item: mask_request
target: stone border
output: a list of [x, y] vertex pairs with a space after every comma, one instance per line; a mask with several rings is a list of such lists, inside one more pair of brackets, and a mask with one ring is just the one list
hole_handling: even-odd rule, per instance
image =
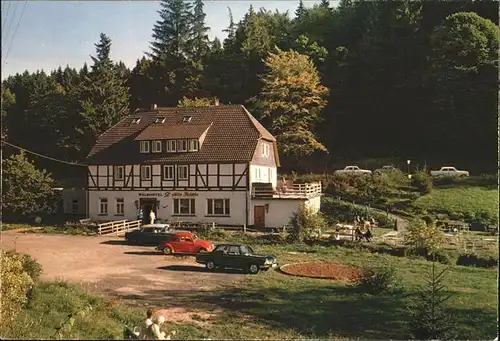
[[[322, 262], [304, 262], [302, 263], [297, 263], [285, 264], [279, 267], [278, 270], [283, 274], [290, 276], [305, 278], [317, 279], [330, 280], [341, 282], [351, 282], [348, 280], [342, 280], [332, 277], [312, 276], [296, 274], [288, 273], [290, 272], [285, 271], [286, 267], [301, 264], [318, 264]], [[333, 263], [328, 263], [331, 264], [336, 264], [341, 265], [343, 264]], [[348, 265], [343, 265], [346, 266]]]

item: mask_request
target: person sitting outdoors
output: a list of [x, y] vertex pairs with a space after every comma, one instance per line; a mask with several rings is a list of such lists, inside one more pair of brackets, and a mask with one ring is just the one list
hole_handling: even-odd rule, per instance
[[153, 311], [152, 309], [148, 309], [146, 312], [146, 319], [141, 327], [140, 333], [139, 334], [139, 338], [143, 340], [145, 340], [146, 339], [149, 327], [153, 324], [152, 318], [153, 316]]
[[155, 318], [150, 326], [148, 330], [147, 337], [148, 339], [153, 340], [170, 340], [172, 336], [176, 334], [175, 330], [170, 333], [171, 334], [166, 335], [166, 333], [161, 331], [160, 329], [162, 325], [163, 325], [165, 321], [165, 316], [161, 315]]

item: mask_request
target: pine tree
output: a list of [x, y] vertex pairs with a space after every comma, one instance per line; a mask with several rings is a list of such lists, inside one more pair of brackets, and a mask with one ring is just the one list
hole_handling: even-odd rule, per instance
[[155, 61], [169, 59], [182, 60], [188, 55], [190, 55], [190, 41], [192, 33], [192, 29], [193, 16], [191, 12], [192, 4], [183, 0], [162, 0], [160, 3], [161, 8], [159, 12], [160, 16], [160, 20], [156, 22], [153, 28], [153, 34], [152, 36], [154, 40], [151, 44], [151, 55]]
[[229, 26], [225, 29], [222, 31], [228, 34], [226, 38], [223, 42], [224, 49], [226, 50], [228, 49], [234, 44], [236, 31], [236, 25], [235, 25], [233, 16], [232, 11], [230, 7], [228, 7], [229, 15]]
[[302, 0], [300, 0], [299, 3], [298, 7], [295, 12], [296, 17], [299, 18], [304, 14], [305, 10], [305, 8]]
[[412, 338], [423, 340], [438, 340], [454, 339], [456, 336], [454, 328], [455, 326], [452, 316], [446, 313], [442, 305], [446, 301], [452, 296], [445, 293], [445, 286], [442, 284], [445, 272], [448, 268], [444, 268], [441, 272], [436, 273], [435, 265], [435, 261], [433, 260], [431, 269], [426, 279], [426, 283], [420, 289], [417, 296], [410, 305], [409, 308], [411, 315], [411, 319], [409, 322], [410, 333]]
[[192, 33], [191, 47], [194, 61], [201, 62], [207, 54], [209, 50], [209, 44], [208, 31], [211, 29], [205, 25], [205, 19], [206, 15], [203, 9], [203, 0], [195, 0], [194, 4], [194, 8], [192, 28], [193, 32]]
[[321, 0], [320, 6], [327, 8], [330, 8], [330, 5], [329, 0]]
[[80, 103], [82, 108], [81, 115], [82, 122], [78, 130], [82, 135], [83, 140], [82, 144], [88, 148], [93, 144], [98, 135], [102, 133], [118, 122], [123, 117], [128, 114], [129, 108], [129, 90], [119, 72], [110, 58], [111, 40], [105, 34], [101, 33], [99, 42], [95, 44], [96, 48], [96, 57], [92, 56], [93, 63], [90, 74], [86, 78], [82, 87], [82, 93]]

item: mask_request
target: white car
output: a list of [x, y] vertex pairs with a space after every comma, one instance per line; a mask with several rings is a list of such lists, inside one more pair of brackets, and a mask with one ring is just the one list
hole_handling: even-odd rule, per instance
[[381, 168], [374, 171], [376, 173], [386, 173], [395, 171], [399, 170], [397, 168], [391, 165], [386, 165]]
[[468, 177], [470, 172], [462, 170], [458, 170], [454, 167], [446, 166], [443, 167], [441, 167], [441, 169], [437, 171], [432, 171], [430, 172], [431, 176], [440, 177], [447, 177], [445, 176], [452, 177]]
[[372, 173], [372, 171], [370, 170], [361, 169], [357, 166], [346, 166], [345, 168], [340, 170], [337, 170], [333, 173], [340, 174], [357, 174], [368, 175]]

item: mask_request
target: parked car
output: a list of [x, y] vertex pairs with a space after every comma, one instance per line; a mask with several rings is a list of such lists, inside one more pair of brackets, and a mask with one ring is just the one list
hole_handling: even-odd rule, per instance
[[456, 177], [466, 177], [470, 176], [468, 171], [458, 170], [454, 167], [444, 166], [446, 167], [441, 167], [441, 169], [437, 171], [430, 171], [431, 176], [435, 176], [437, 177], [441, 176]]
[[125, 239], [128, 243], [132, 244], [143, 245], [158, 245], [166, 238], [167, 238], [171, 229], [169, 224], [148, 224], [143, 226], [138, 230], [125, 233]]
[[272, 255], [257, 254], [250, 246], [242, 244], [218, 244], [212, 252], [208, 253], [201, 253], [196, 255], [196, 263], [204, 264], [209, 271], [213, 271], [217, 268], [228, 268], [241, 269], [247, 271], [252, 274], [255, 274], [262, 270], [266, 271], [270, 268], [274, 268], [278, 266], [278, 263], [276, 257]]
[[342, 174], [358, 174], [367, 175], [372, 173], [372, 171], [370, 170], [361, 169], [357, 166], [346, 166], [345, 168], [340, 170], [337, 170], [333, 173]]
[[176, 231], [178, 232], [171, 233], [169, 238], [163, 241], [157, 246], [156, 250], [163, 252], [166, 255], [176, 254], [189, 255], [195, 255], [201, 252], [208, 252], [213, 250], [213, 244], [210, 242], [199, 238], [194, 234], [190, 232], [184, 231]]
[[374, 172], [379, 174], [384, 173], [392, 172], [397, 171], [399, 169], [391, 165], [386, 165], [380, 168], [375, 170]]

